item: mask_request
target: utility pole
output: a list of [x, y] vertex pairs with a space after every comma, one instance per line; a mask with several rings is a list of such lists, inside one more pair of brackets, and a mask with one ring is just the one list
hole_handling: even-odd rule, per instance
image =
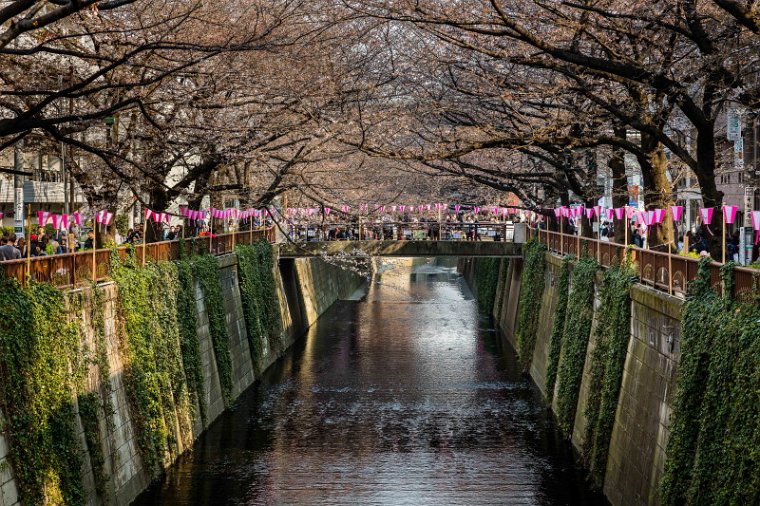
[[[17, 237], [24, 237], [25, 233], [24, 222], [25, 215], [24, 210], [24, 177], [17, 173], [14, 176], [14, 231]], [[23, 140], [19, 140], [14, 146], [14, 169], [19, 172], [24, 171], [23, 150]]]

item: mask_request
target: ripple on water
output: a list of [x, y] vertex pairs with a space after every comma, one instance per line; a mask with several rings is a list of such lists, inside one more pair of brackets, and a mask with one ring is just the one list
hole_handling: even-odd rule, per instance
[[383, 283], [373, 287], [366, 301], [337, 303], [257, 386], [244, 393], [234, 410], [223, 415], [200, 439], [193, 453], [181, 459], [165, 480], [137, 499], [137, 505], [164, 504], [254, 505], [259, 504], [316, 505], [488, 505], [503, 504], [558, 505], [604, 504], [587, 490], [566, 441], [559, 437], [532, 387], [521, 374], [512, 351], [504, 348], [490, 320], [479, 315], [469, 290], [454, 275], [444, 282], [435, 273], [450, 274], [452, 268], [395, 259], [383, 274]]

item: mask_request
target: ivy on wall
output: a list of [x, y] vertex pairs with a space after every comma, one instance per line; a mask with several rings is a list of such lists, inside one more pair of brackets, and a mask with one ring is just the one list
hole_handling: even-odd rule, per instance
[[540, 313], [539, 308], [544, 288], [545, 248], [537, 239], [531, 238], [525, 245], [523, 266], [516, 327], [516, 338], [518, 353], [523, 369], [527, 371], [531, 362], [536, 340], [537, 330]]
[[548, 401], [551, 403], [553, 398], [558, 368], [561, 354], [562, 340], [567, 312], [567, 308], [569, 296], [572, 256], [565, 256], [563, 259], [559, 281], [557, 289], [557, 302], [552, 329], [545, 381]]
[[81, 447], [76, 436], [74, 398], [84, 381], [87, 364], [77, 325], [67, 318], [64, 294], [51, 285], [33, 284], [24, 289], [14, 280], [0, 280], [0, 377], [3, 387], [0, 391], [0, 401], [6, 422], [5, 433], [9, 440], [9, 458], [13, 468], [21, 501], [25, 504], [41, 504], [45, 501], [77, 505], [86, 504], [81, 474], [83, 460]]
[[[741, 303], [719, 295], [711, 289], [708, 261], [700, 262], [699, 277], [690, 284], [688, 297], [682, 312], [681, 360], [679, 366], [675, 402], [666, 454], [667, 458], [661, 488], [663, 505], [710, 505], [757, 504], [760, 494], [760, 369], [760, 307], [756, 304]], [[724, 271], [724, 278], [731, 277], [729, 265]], [[723, 292], [731, 293], [730, 286]]]
[[605, 473], [610, 441], [614, 424], [621, 386], [630, 333], [631, 307], [630, 289], [635, 279], [634, 274], [629, 264], [613, 266], [606, 271], [600, 293], [600, 302], [594, 334], [595, 347], [591, 355], [590, 370], [590, 388], [585, 412], [586, 424], [582, 455], [595, 486], [602, 488]]
[[99, 416], [100, 396], [93, 392], [89, 392], [84, 394], [80, 394], [78, 398], [79, 413], [89, 456], [95, 484], [95, 491], [102, 501], [107, 502], [107, 487], [108, 477], [105, 472], [105, 458], [101, 443]]
[[490, 314], [493, 310], [496, 297], [496, 292], [501, 262], [499, 258], [482, 258], [477, 260], [477, 268], [475, 274], [475, 281], [477, 289], [477, 300], [480, 311]]
[[273, 250], [270, 243], [262, 241], [251, 245], [237, 245], [236, 250], [238, 257], [238, 268], [241, 298], [249, 343], [249, 347], [253, 364], [258, 367], [267, 341], [277, 353], [281, 347], [282, 324], [274, 274]]
[[216, 258], [210, 255], [202, 255], [193, 258], [192, 262], [194, 274], [200, 285], [202, 290], [209, 323], [209, 332], [213, 348], [225, 406], [229, 406], [232, 401], [232, 362], [230, 352], [230, 339], [226, 321], [226, 314], [221, 281], [219, 264]]
[[[179, 327], [180, 347], [182, 362], [187, 380], [187, 385], [193, 417], [199, 415], [204, 427], [207, 422], [207, 407], [203, 389], [204, 381], [200, 351], [200, 343], [197, 331], [197, 310], [195, 284], [192, 265], [187, 259], [175, 260], [177, 271], [176, 309]], [[197, 412], [194, 407], [198, 407]]]
[[[107, 488], [109, 477], [105, 471], [105, 457], [101, 443], [106, 434], [102, 434], [98, 416], [101, 409], [105, 420], [106, 431], [112, 433], [115, 429], [114, 421], [113, 388], [111, 381], [111, 372], [108, 354], [108, 344], [106, 335], [105, 318], [106, 312], [103, 287], [92, 282], [89, 290], [90, 298], [88, 306], [89, 312], [89, 323], [93, 333], [94, 355], [94, 364], [97, 368], [99, 391], [79, 394], [78, 400], [79, 414], [83, 429], [93, 475], [96, 492], [103, 502], [107, 504], [109, 498]], [[82, 328], [83, 335], [86, 330]]]
[[123, 322], [124, 330], [121, 345], [128, 364], [125, 370], [125, 383], [132, 408], [132, 416], [136, 426], [136, 437], [146, 470], [154, 476], [159, 473], [167, 456], [179, 454], [182, 440], [190, 436], [190, 406], [181, 354], [176, 302], [178, 286], [177, 268], [174, 264], [165, 262], [148, 264], [142, 268], [137, 268], [131, 256], [126, 262], [112, 266], [112, 276], [119, 286], [119, 316]]
[[577, 262], [573, 270], [571, 281], [571, 290], [567, 306], [567, 312], [562, 341], [562, 349], [558, 371], [559, 382], [557, 396], [557, 417], [560, 428], [567, 434], [571, 434], [573, 427], [582, 377], [591, 325], [593, 319], [594, 281], [598, 265], [594, 258], [586, 257]]
[[[49, 503], [79, 505], [87, 503], [82, 474], [87, 450], [97, 495], [106, 503], [109, 498], [103, 428], [110, 434], [114, 431], [114, 408], [105, 319], [105, 290], [94, 284], [90, 290], [65, 294], [51, 285], [33, 283], [24, 289], [16, 280], [0, 279], [0, 404], [6, 423], [4, 430], [9, 442], [9, 458], [21, 501], [25, 504]], [[210, 333], [226, 404], [230, 403], [232, 382], [231, 359], [218, 262], [212, 255], [137, 266], [133, 250], [122, 263], [113, 253], [111, 275], [118, 286], [117, 329], [121, 354], [125, 361], [124, 380], [137, 443], [146, 471], [155, 477], [168, 458], [176, 456], [192, 442], [192, 421], [196, 404], [205, 426], [204, 384], [197, 327], [195, 283], [200, 284], [209, 318]], [[274, 278], [272, 249], [268, 243], [248, 247], [249, 269], [254, 274], [249, 295], [256, 297], [261, 335], [277, 338], [282, 332]], [[99, 390], [87, 392], [84, 383], [92, 366], [97, 367]], [[85, 448], [77, 433], [77, 415], [82, 423]], [[89, 323], [93, 339], [85, 338]]]

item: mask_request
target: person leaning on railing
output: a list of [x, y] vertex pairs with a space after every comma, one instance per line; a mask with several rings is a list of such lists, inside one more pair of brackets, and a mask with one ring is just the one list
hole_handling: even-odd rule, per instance
[[0, 240], [1, 245], [0, 246], [0, 260], [13, 260], [22, 259], [21, 252], [15, 245], [15, 237], [11, 238], [10, 236], [3, 236]]

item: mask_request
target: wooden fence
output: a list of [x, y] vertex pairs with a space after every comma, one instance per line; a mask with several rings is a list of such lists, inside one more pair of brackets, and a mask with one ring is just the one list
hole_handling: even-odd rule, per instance
[[[699, 260], [674, 253], [663, 252], [633, 247], [631, 253], [641, 283], [671, 294], [684, 297], [687, 291], [688, 282], [696, 278]], [[570, 254], [579, 257], [583, 255], [595, 257], [602, 266], [607, 267], [620, 262], [624, 256], [626, 248], [621, 244], [543, 230], [532, 230], [530, 234], [538, 234], [539, 239], [550, 251], [563, 255]], [[746, 300], [756, 296], [760, 287], [760, 270], [737, 267], [734, 271], [735, 282], [733, 296]], [[718, 292], [722, 292], [722, 283], [720, 271], [722, 264], [715, 262], [710, 263], [711, 283]]]
[[[113, 249], [101, 249], [74, 253], [35, 257], [27, 259], [8, 261], [0, 263], [6, 277], [14, 277], [22, 283], [29, 279], [39, 282], [48, 282], [62, 288], [76, 286], [80, 284], [107, 279], [110, 274], [110, 260]], [[198, 237], [185, 239], [186, 253], [191, 254], [209, 253], [219, 255], [233, 252], [236, 244], [250, 244], [263, 240], [274, 242], [275, 233], [273, 228], [245, 231], [220, 235], [213, 237]], [[179, 258], [180, 250], [180, 240], [134, 245], [135, 257], [138, 262], [161, 261], [173, 260]], [[120, 246], [116, 251], [122, 260], [128, 253], [128, 246]]]

